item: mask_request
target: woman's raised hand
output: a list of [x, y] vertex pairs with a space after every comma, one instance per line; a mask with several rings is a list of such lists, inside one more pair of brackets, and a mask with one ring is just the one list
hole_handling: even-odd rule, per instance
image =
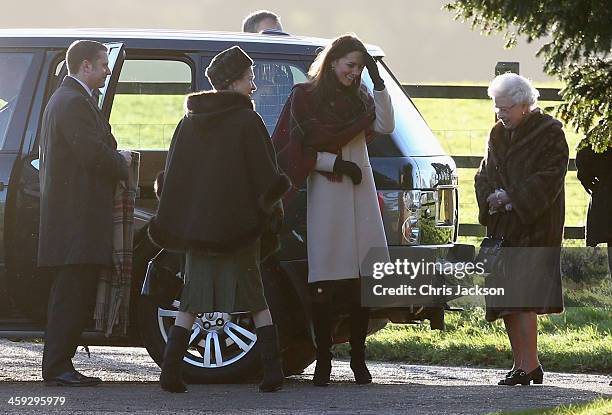
[[371, 78], [373, 82], [374, 89], [380, 91], [385, 88], [384, 82], [380, 75], [376, 62], [372, 56], [367, 52], [364, 57], [365, 65]]

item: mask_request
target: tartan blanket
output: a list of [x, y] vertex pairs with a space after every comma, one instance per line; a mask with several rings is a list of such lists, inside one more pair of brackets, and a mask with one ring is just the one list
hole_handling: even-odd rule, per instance
[[113, 267], [101, 274], [98, 284], [94, 318], [96, 330], [104, 331], [106, 337], [127, 335], [129, 320], [130, 294], [132, 274], [133, 252], [134, 218], [134, 208], [139, 179], [139, 152], [131, 152], [132, 160], [129, 170], [129, 177], [127, 181], [120, 181], [117, 185], [114, 198], [113, 217]]

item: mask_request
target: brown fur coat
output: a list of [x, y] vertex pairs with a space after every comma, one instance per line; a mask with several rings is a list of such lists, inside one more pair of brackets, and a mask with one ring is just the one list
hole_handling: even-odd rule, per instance
[[[475, 177], [475, 187], [479, 211], [479, 222], [487, 227], [487, 234], [499, 237], [503, 236], [511, 242], [512, 246], [530, 246], [549, 247], [560, 246], [562, 241], [565, 208], [564, 183], [569, 157], [569, 149], [560, 122], [536, 110], [515, 129], [511, 138], [510, 133], [499, 121], [493, 128], [487, 145], [487, 152]], [[489, 215], [487, 198], [496, 188], [506, 189], [514, 209], [509, 213]]]
[[[504, 275], [494, 275], [487, 280], [487, 286], [505, 288], [505, 296], [487, 296], [487, 320], [491, 321], [509, 312], [530, 311], [540, 314], [557, 313], [563, 310], [560, 262], [560, 249], [563, 237], [564, 217], [564, 181], [568, 164], [569, 150], [560, 122], [536, 109], [512, 133], [499, 122], [492, 129], [487, 147], [487, 153], [475, 177], [475, 187], [479, 210], [479, 222], [487, 227], [487, 235], [497, 238], [503, 237], [511, 248], [506, 250], [507, 265]], [[497, 188], [504, 188], [510, 197], [512, 208], [509, 212], [490, 214], [486, 199]]]

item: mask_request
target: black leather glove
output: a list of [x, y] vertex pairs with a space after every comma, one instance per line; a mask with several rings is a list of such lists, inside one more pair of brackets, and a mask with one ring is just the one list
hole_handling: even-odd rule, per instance
[[580, 179], [579, 177], [581, 183], [585, 190], [588, 194], [592, 194], [595, 189], [598, 185], [600, 181], [599, 182], [599, 178], [595, 177], [591, 178], [587, 178], [589, 179], [584, 178]]
[[345, 161], [338, 155], [334, 164], [333, 168], [333, 172], [336, 174], [347, 175], [352, 181], [354, 185], [360, 184], [362, 179], [362, 173], [360, 168], [354, 163], [349, 161]]
[[377, 65], [373, 57], [369, 54], [365, 54], [365, 65], [372, 80], [373, 84], [375, 90], [380, 91], [385, 88], [384, 82], [380, 75]]
[[588, 194], [592, 194], [594, 189], [597, 185], [599, 183], [599, 179], [597, 177], [590, 175], [585, 174], [583, 170], [579, 170], [577, 173], [577, 177], [581, 183], [583, 187]]
[[282, 201], [278, 201], [275, 205], [270, 216], [269, 223], [269, 228], [271, 232], [277, 234], [279, 234], [284, 222], [284, 210], [283, 206]]

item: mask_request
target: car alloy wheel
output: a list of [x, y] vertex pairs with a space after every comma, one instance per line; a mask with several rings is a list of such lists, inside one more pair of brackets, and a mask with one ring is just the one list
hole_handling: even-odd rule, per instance
[[[209, 312], [198, 314], [193, 326], [188, 348], [184, 358], [185, 362], [196, 367], [207, 368], [218, 368], [231, 365], [244, 358], [255, 345], [257, 338], [250, 312], [229, 313], [219, 312]], [[158, 308], [158, 323], [161, 334], [165, 342], [167, 342], [167, 334], [176, 317], [181, 303], [176, 299], [169, 308]]]

